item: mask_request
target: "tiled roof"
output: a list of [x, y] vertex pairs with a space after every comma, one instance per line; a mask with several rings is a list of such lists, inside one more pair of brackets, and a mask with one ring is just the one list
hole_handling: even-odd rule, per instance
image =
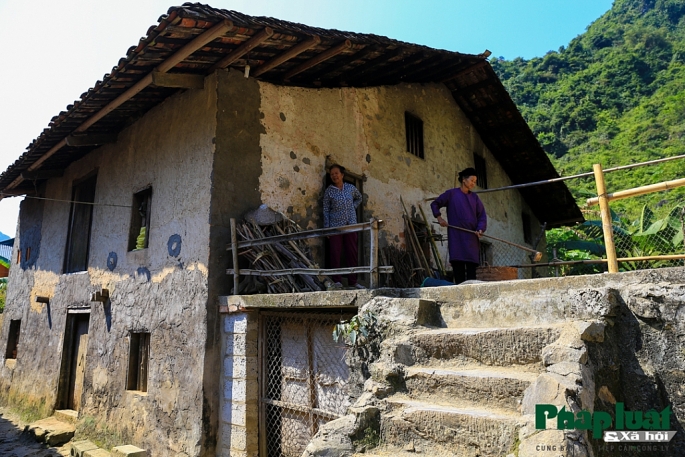
[[[175, 63], [167, 72], [203, 75], [228, 66], [242, 70], [249, 64], [253, 77], [276, 84], [309, 87], [360, 87], [412, 83], [440, 82], [447, 86], [490, 150], [515, 184], [555, 178], [558, 174], [488, 62], [487, 55], [469, 55], [402, 42], [381, 36], [323, 29], [266, 17], [254, 17], [197, 3], [187, 3], [179, 7], [172, 7], [127, 54], [113, 69], [64, 111], [52, 119], [49, 125], [18, 160], [0, 175], [0, 189], [7, 193], [26, 193], [35, 190], [33, 179], [42, 179], [41, 174], [27, 172], [61, 170], [98, 146], [75, 146], [64, 138], [79, 132], [91, 134], [116, 134], [179, 89], [148, 84], [150, 74], [192, 41], [222, 22], [232, 26], [229, 30]], [[520, 189], [537, 218], [553, 226], [583, 220], [582, 215], [567, 187], [562, 183]], [[132, 96], [103, 115], [98, 113], [123, 94], [138, 91]], [[92, 116], [102, 117], [92, 123]]]

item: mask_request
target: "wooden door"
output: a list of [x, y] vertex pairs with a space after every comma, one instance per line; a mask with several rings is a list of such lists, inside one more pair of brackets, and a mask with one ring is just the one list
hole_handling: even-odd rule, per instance
[[81, 406], [81, 399], [83, 391], [87, 350], [88, 342], [89, 313], [76, 313], [68, 315], [64, 342], [64, 346], [58, 396], [57, 409], [72, 409], [78, 411]]

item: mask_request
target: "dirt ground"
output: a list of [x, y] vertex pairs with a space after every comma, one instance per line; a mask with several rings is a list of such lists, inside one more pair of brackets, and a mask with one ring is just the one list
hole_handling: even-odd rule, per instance
[[69, 444], [59, 447], [52, 447], [36, 442], [29, 434], [22, 433], [27, 423], [23, 422], [17, 415], [5, 408], [0, 407], [0, 457], [60, 457], [69, 456], [71, 446]]

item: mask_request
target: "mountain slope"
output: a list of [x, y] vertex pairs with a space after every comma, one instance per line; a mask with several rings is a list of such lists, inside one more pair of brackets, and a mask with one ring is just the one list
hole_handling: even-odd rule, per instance
[[[593, 163], [602, 163], [604, 168], [656, 159], [685, 153], [685, 34], [685, 0], [615, 0], [611, 10], [590, 25], [585, 33], [572, 40], [568, 46], [539, 58], [506, 60], [493, 58], [492, 64], [541, 143], [562, 175], [591, 171]], [[609, 192], [682, 177], [685, 163], [680, 160], [606, 175]], [[685, 192], [681, 189], [611, 204], [633, 217], [642, 205], [671, 207], [685, 198]], [[579, 199], [595, 191], [593, 180], [567, 181], [573, 193]]]

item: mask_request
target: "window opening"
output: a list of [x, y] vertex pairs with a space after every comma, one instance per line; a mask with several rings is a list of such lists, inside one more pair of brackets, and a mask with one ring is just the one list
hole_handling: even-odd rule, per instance
[[408, 152], [420, 158], [424, 159], [424, 146], [423, 123], [421, 119], [408, 112], [405, 112], [405, 124], [407, 148]]
[[129, 237], [128, 250], [130, 251], [143, 249], [147, 248], [149, 243], [151, 204], [152, 188], [149, 187], [133, 195], [133, 199]]
[[10, 323], [8, 342], [6, 350], [5, 359], [16, 359], [17, 357], [19, 337], [20, 335], [20, 328], [21, 320], [11, 320]]
[[525, 243], [532, 244], [533, 240], [531, 225], [531, 219], [529, 215], [525, 213], [522, 213], [523, 237]]
[[477, 181], [477, 185], [482, 189], [488, 189], [486, 168], [486, 163], [485, 159], [481, 156], [474, 153], [474, 168], [476, 169]]
[[136, 332], [132, 332], [130, 336], [130, 351], [127, 382], [127, 390], [132, 390], [136, 391], [147, 392], [148, 365], [150, 333]]
[[73, 185], [72, 200], [70, 214], [67, 244], [65, 255], [64, 269], [65, 273], [69, 273], [87, 270], [89, 250], [89, 245], [92, 222], [92, 217], [96, 183], [96, 174], [78, 183]]

